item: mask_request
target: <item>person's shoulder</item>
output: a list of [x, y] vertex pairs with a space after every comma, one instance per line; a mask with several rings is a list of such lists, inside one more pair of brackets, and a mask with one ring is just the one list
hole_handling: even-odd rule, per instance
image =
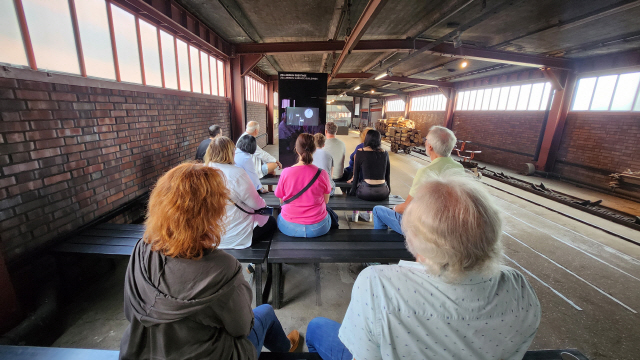
[[528, 294], [528, 295], [532, 297], [536, 297], [535, 292], [526, 278], [522, 273], [515, 269], [507, 266], [501, 265], [500, 268], [499, 286], [509, 289], [513, 289], [524, 297]]

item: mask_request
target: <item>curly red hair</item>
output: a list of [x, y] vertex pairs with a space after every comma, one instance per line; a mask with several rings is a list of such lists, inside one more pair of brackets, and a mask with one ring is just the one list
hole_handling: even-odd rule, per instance
[[194, 163], [183, 163], [170, 170], [159, 179], [150, 196], [146, 218], [146, 230], [143, 238], [145, 242], [152, 245], [152, 250], [161, 252], [166, 256], [190, 259], [196, 259], [201, 257], [206, 249], [215, 249], [220, 243], [221, 238], [225, 230], [223, 219], [229, 194], [225, 184], [224, 174], [218, 169]]

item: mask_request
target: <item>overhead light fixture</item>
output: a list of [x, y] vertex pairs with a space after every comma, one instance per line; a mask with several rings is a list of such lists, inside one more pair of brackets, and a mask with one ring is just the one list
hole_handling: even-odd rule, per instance
[[454, 48], [460, 48], [462, 45], [461, 37], [461, 33], [459, 30], [453, 38], [452, 37]]
[[391, 77], [393, 76], [393, 74], [391, 70], [389, 68], [387, 71], [387, 75]]
[[360, 88], [360, 86], [358, 86], [353, 89], [355, 90], [359, 90]]
[[374, 93], [374, 89], [372, 89], [371, 91], [372, 95]]
[[385, 73], [383, 73], [375, 77], [375, 80], [378, 80], [383, 78], [387, 76], [389, 74]]
[[468, 61], [466, 60], [462, 60], [464, 61], [460, 64], [461, 68], [466, 68], [468, 65]]

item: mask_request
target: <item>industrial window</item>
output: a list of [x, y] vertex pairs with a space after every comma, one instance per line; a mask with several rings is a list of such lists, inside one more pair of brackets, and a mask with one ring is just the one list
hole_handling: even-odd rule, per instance
[[411, 103], [410, 111], [445, 111], [446, 105], [447, 100], [445, 96], [441, 94], [432, 95], [417, 97], [412, 98]]
[[266, 103], [265, 90], [265, 85], [262, 83], [249, 76], [245, 76], [245, 85], [246, 101], [249, 101], [261, 103]]
[[178, 39], [181, 35], [173, 35], [153, 24], [157, 20], [146, 21], [147, 17], [141, 16], [111, 2], [103, 0], [83, 0], [79, 1], [57, 0], [0, 0], [0, 63], [21, 66], [28, 66], [34, 69], [67, 73], [146, 85], [224, 96], [225, 91], [224, 62], [209, 55], [205, 50]]
[[405, 101], [401, 99], [397, 99], [397, 100], [388, 101], [386, 104], [386, 111], [389, 112], [400, 111], [404, 111], [405, 109]]
[[551, 91], [551, 83], [536, 83], [531, 84], [508, 86], [458, 92], [455, 110], [460, 111], [536, 111], [547, 109], [550, 105], [549, 98]]
[[583, 78], [578, 81], [577, 87], [572, 106], [572, 111], [640, 111], [640, 95], [638, 90], [640, 82], [640, 72], [616, 75], [608, 75], [604, 76]]

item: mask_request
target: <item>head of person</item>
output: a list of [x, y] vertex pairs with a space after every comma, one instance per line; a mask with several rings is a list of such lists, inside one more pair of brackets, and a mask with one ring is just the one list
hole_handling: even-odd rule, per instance
[[225, 176], [220, 170], [200, 164], [192, 163], [183, 163], [170, 170], [159, 179], [151, 193], [146, 216], [146, 228], [143, 238], [145, 242], [151, 245], [152, 250], [160, 252], [167, 256], [188, 259], [197, 259], [201, 257], [206, 249], [215, 249], [220, 243], [221, 237], [225, 231], [223, 220], [225, 209], [229, 196], [225, 183]]
[[453, 132], [448, 128], [440, 126], [432, 126], [429, 130], [429, 132], [426, 137], [425, 148], [430, 156], [433, 157], [432, 154], [434, 154], [438, 157], [447, 157], [451, 155], [451, 152], [455, 146], [457, 139]]
[[210, 138], [214, 138], [220, 135], [221, 135], [221, 127], [218, 125], [213, 125], [208, 128], [209, 133]]
[[313, 160], [313, 154], [316, 149], [315, 143], [315, 139], [313, 135], [307, 133], [303, 133], [298, 136], [296, 141], [295, 148], [300, 160], [306, 165], [312, 164]]
[[218, 136], [210, 142], [208, 147], [204, 156], [204, 164], [207, 164], [211, 162], [215, 163], [224, 164], [234, 164], [234, 159], [235, 145], [232, 140], [227, 137], [223, 136]]
[[251, 121], [247, 123], [246, 129], [246, 133], [255, 137], [256, 136], [258, 135], [260, 127], [257, 121]]
[[381, 136], [380, 132], [374, 129], [373, 130], [369, 130], [366, 134], [363, 144], [364, 144], [364, 147], [369, 147], [373, 150], [377, 151], [381, 150]]
[[320, 133], [316, 133], [315, 135], [314, 133], [314, 142], [317, 149], [320, 149], [324, 147], [325, 146], [326, 136]]
[[471, 272], [478, 272], [491, 275], [497, 270], [502, 254], [500, 237], [502, 229], [502, 222], [499, 210], [493, 203], [488, 193], [474, 180], [466, 176], [445, 176], [434, 177], [423, 184], [405, 210], [402, 220], [402, 229], [405, 235], [407, 248], [431, 273], [442, 276], [447, 281], [454, 282], [465, 277]]
[[337, 134], [338, 126], [333, 122], [327, 122], [325, 126], [325, 133], [327, 136], [328, 137], [333, 137]]
[[363, 143], [364, 143], [365, 138], [367, 133], [371, 130], [373, 130], [374, 129], [370, 127], [366, 127], [365, 129], [361, 131], [360, 136], [360, 142]]
[[236, 147], [240, 150], [249, 154], [253, 154], [256, 152], [257, 148], [257, 142], [255, 137], [251, 135], [244, 135], [239, 138], [239, 139], [236, 145]]

